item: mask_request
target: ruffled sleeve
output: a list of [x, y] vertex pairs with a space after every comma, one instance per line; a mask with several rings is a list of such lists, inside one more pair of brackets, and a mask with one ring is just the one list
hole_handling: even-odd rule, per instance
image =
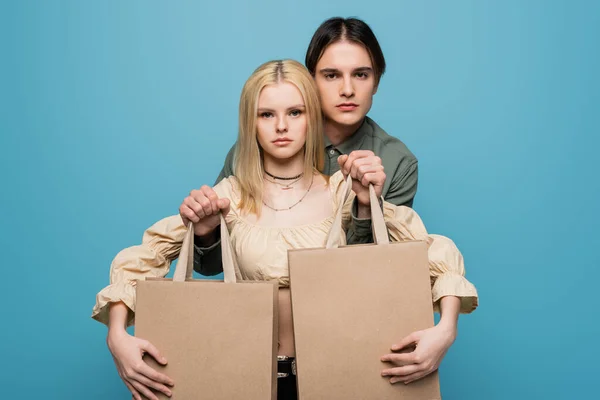
[[429, 268], [432, 287], [432, 297], [435, 311], [439, 311], [439, 300], [445, 296], [455, 296], [461, 299], [460, 313], [470, 313], [478, 307], [478, 294], [474, 285], [465, 278], [466, 273], [463, 256], [452, 240], [444, 236], [428, 233], [419, 215], [411, 208], [403, 206], [396, 206], [385, 201], [383, 205], [384, 217], [391, 241], [423, 240], [428, 243]]
[[121, 250], [112, 261], [110, 268], [110, 284], [101, 290], [96, 297], [96, 303], [93, 309], [92, 318], [108, 326], [109, 316], [109, 304], [123, 301], [131, 311], [127, 326], [133, 325], [136, 299], [135, 281], [151, 277], [163, 277], [168, 274], [172, 262], [178, 257], [186, 230], [180, 215], [173, 215], [160, 220], [155, 223], [144, 232], [141, 243]]
[[[463, 257], [453, 241], [445, 236], [428, 233], [420, 217], [412, 208], [404, 206], [398, 206], [382, 200], [381, 205], [383, 209], [384, 218], [391, 242], [398, 242], [415, 240], [424, 241], [428, 244], [428, 258], [434, 310], [438, 312], [440, 299], [445, 296], [455, 296], [461, 299], [460, 313], [470, 313], [478, 307], [478, 295], [475, 286], [467, 280]], [[354, 192], [350, 192], [349, 196], [344, 200], [345, 181], [342, 174], [339, 172], [331, 176], [330, 183], [335, 212], [342, 206], [342, 215], [343, 231], [356, 230], [356, 219], [351, 215], [355, 196]], [[341, 237], [340, 244], [345, 245], [345, 237]], [[367, 233], [363, 228], [360, 233], [366, 237]]]
[[[187, 230], [179, 214], [159, 220], [147, 229], [143, 234], [141, 243], [121, 250], [112, 261], [110, 268], [110, 284], [101, 290], [96, 297], [96, 303], [93, 309], [92, 318], [107, 325], [109, 320], [108, 314], [110, 302], [124, 302], [131, 311], [127, 326], [133, 325], [136, 300], [136, 280], [142, 280], [148, 277], [163, 277], [168, 274], [173, 261], [178, 258], [185, 235]], [[230, 178], [225, 178], [213, 188], [220, 198], [229, 198], [231, 202], [231, 211], [226, 218], [228, 225], [235, 223], [237, 212], [236, 208], [237, 200], [233, 189], [234, 181]]]

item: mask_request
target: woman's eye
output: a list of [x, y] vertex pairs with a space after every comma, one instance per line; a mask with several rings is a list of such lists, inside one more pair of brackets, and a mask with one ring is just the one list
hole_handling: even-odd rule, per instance
[[260, 117], [265, 118], [270, 118], [274, 115], [270, 112], [264, 112], [260, 114]]
[[291, 116], [296, 117], [301, 115], [302, 113], [302, 111], [300, 110], [292, 110], [290, 113]]

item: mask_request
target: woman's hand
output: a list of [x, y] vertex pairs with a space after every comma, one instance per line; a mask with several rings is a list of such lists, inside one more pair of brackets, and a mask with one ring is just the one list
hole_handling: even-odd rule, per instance
[[150, 389], [159, 391], [170, 397], [172, 391], [166, 386], [173, 386], [173, 381], [166, 375], [158, 372], [145, 363], [142, 357], [146, 353], [153, 357], [160, 364], [164, 365], [168, 362], [151, 343], [145, 340], [129, 335], [125, 329], [120, 330], [110, 330], [107, 339], [107, 343], [117, 368], [119, 375], [132, 394], [134, 399], [138, 400], [142, 400], [141, 394], [148, 399], [155, 400], [159, 400]]
[[385, 354], [380, 360], [390, 363], [394, 366], [382, 371], [382, 376], [386, 377], [390, 377], [390, 383], [403, 382], [407, 384], [411, 382], [422, 378], [437, 370], [442, 360], [455, 339], [456, 335], [455, 331], [446, 329], [440, 325], [420, 331], [414, 332], [404, 338], [390, 349], [395, 352], [415, 346], [417, 347], [411, 352]]
[[458, 318], [460, 306], [460, 298], [453, 296], [445, 296], [440, 301], [440, 311], [441, 317], [439, 323], [434, 327], [415, 332], [407, 336], [391, 347], [392, 353], [382, 356], [381, 361], [389, 363], [394, 366], [382, 371], [382, 376], [390, 378], [390, 383], [403, 382], [407, 384], [424, 377], [437, 370], [448, 350], [456, 339]]
[[220, 224], [219, 212], [225, 216], [228, 214], [230, 207], [229, 199], [220, 199], [216, 193], [211, 187], [204, 185], [198, 190], [192, 190], [189, 196], [184, 199], [179, 209], [180, 215], [186, 227], [190, 221], [194, 223], [194, 234], [202, 238], [206, 238], [210, 236]]
[[172, 380], [167, 376], [154, 370], [144, 362], [143, 355], [147, 353], [155, 359], [160, 364], [165, 365], [167, 361], [152, 344], [145, 340], [129, 335], [126, 330], [126, 322], [131, 314], [129, 309], [122, 301], [110, 304], [109, 315], [109, 329], [107, 339], [107, 343], [121, 378], [136, 400], [142, 400], [141, 394], [150, 400], [159, 400], [150, 389], [160, 391], [171, 397], [171, 392], [166, 385], [173, 386]]

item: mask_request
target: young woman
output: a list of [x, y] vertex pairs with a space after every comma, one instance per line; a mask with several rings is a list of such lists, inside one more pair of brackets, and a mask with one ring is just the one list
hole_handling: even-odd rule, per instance
[[[167, 274], [171, 263], [178, 255], [188, 222], [193, 221], [196, 235], [205, 236], [216, 231], [222, 213], [225, 217], [239, 269], [237, 273], [245, 280], [271, 280], [279, 283], [279, 356], [285, 359], [279, 364], [284, 369], [295, 355], [289, 288], [287, 253], [288, 249], [324, 247], [336, 212], [341, 206], [344, 213], [344, 224], [352, 225], [351, 208], [362, 214], [370, 206], [368, 185], [373, 185], [377, 195], [381, 196], [386, 174], [377, 158], [349, 170], [354, 194], [347, 200], [341, 199], [346, 177], [341, 171], [329, 177], [319, 172], [322, 166], [322, 116], [315, 82], [305, 68], [294, 60], [268, 62], [257, 69], [247, 81], [241, 95], [239, 115], [239, 133], [235, 156], [235, 175], [224, 179], [211, 189], [206, 186], [198, 191], [207, 195], [198, 203], [193, 193], [183, 202], [192, 212], [188, 214], [172, 216], [158, 222], [146, 231], [142, 244], [124, 250], [118, 254], [111, 267], [111, 284], [100, 292], [92, 316], [109, 326], [108, 345], [123, 380], [135, 398], [141, 399], [141, 395], [154, 399], [151, 389], [170, 394], [171, 378], [155, 371], [141, 360], [145, 351], [161, 362], [166, 362], [157, 349], [145, 340], [128, 335], [125, 328], [132, 323], [135, 304], [134, 281], [149, 276], [163, 276]], [[430, 241], [430, 266], [434, 304], [442, 313], [441, 320], [448, 324], [461, 312], [472, 312], [477, 305], [477, 291], [465, 278], [460, 254], [451, 241], [439, 236], [428, 236], [416, 213], [407, 207], [398, 207], [383, 201], [384, 214], [391, 238], [396, 241], [417, 239]], [[278, 380], [278, 399], [296, 399], [296, 377], [291, 374]]]

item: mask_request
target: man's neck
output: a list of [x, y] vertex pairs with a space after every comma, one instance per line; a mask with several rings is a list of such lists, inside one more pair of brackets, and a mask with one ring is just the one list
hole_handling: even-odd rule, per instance
[[337, 146], [345, 141], [356, 132], [363, 123], [364, 119], [360, 120], [360, 121], [353, 125], [343, 125], [335, 122], [331, 120], [326, 119], [324, 126], [324, 132], [327, 138], [328, 138], [332, 145]]

